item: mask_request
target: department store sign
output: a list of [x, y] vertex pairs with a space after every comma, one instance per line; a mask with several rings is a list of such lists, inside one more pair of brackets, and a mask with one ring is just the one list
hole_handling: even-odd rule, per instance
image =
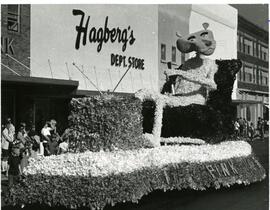
[[[73, 9], [73, 15], [81, 18], [79, 23], [76, 27], [76, 32], [75, 49], [79, 50], [81, 46], [85, 46], [89, 45], [90, 46], [95, 45], [98, 54], [100, 53], [104, 45], [108, 43], [116, 44], [120, 44], [122, 53], [124, 53], [128, 47], [130, 47], [135, 43], [136, 39], [133, 30], [130, 25], [125, 28], [117, 27], [109, 27], [109, 18], [110, 17], [106, 16], [104, 22], [104, 26], [100, 27], [92, 26], [91, 23], [91, 16], [86, 16], [84, 11], [77, 9]], [[135, 69], [144, 70], [144, 59], [132, 56], [122, 55], [115, 53], [111, 53], [110, 60], [110, 65], [116, 67], [132, 68]]]

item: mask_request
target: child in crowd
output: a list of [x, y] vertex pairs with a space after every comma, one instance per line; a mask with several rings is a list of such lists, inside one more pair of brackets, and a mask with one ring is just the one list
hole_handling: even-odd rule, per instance
[[12, 146], [12, 151], [10, 157], [8, 159], [8, 183], [9, 187], [10, 187], [17, 182], [18, 182], [21, 174], [21, 170], [20, 166], [22, 158], [22, 156], [20, 154], [20, 149], [18, 147], [14, 146], [13, 148]]
[[68, 151], [69, 144], [68, 143], [68, 139], [66, 138], [63, 142], [59, 144], [58, 154], [61, 154], [69, 152]]
[[57, 124], [56, 120], [52, 119], [50, 122], [51, 132], [50, 130], [51, 137], [49, 143], [49, 150], [51, 155], [56, 155], [58, 152], [58, 145], [60, 142], [61, 137], [60, 136], [58, 132], [57, 133], [57, 129], [56, 124]]
[[62, 142], [59, 145], [58, 154], [60, 154], [67, 153], [69, 148], [69, 135], [70, 129], [65, 129], [65, 130], [61, 137]]
[[249, 128], [249, 134], [250, 132], [249, 136], [251, 140], [254, 138], [255, 132], [255, 128], [253, 123], [251, 121]]
[[32, 124], [31, 129], [28, 134], [28, 135], [31, 140], [32, 147], [31, 150], [31, 157], [35, 158], [37, 156], [40, 149], [40, 136], [39, 138], [37, 131], [36, 133], [35, 125], [33, 125]]
[[234, 132], [237, 137], [240, 135], [240, 124], [238, 122], [238, 118], [234, 123]]
[[20, 125], [19, 130], [17, 134], [17, 139], [19, 143], [20, 147], [20, 151], [22, 156], [21, 164], [21, 168], [22, 170], [28, 165], [28, 161], [31, 151], [31, 140], [26, 131], [26, 125], [23, 121]]

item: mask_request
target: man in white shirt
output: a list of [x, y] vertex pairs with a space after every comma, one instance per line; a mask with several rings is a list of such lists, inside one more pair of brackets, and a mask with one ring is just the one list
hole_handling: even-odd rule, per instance
[[1, 142], [2, 155], [1, 166], [1, 170], [2, 172], [6, 172], [7, 170], [8, 164], [7, 162], [9, 154], [9, 147], [10, 145], [14, 140], [15, 129], [11, 122], [12, 121], [8, 119], [5, 126], [4, 130], [2, 131]]
[[41, 140], [42, 140], [40, 144], [40, 155], [43, 155], [48, 156], [49, 154], [48, 141], [49, 143], [51, 135], [50, 131], [52, 130], [50, 126], [49, 128], [50, 122], [47, 121], [41, 131]]

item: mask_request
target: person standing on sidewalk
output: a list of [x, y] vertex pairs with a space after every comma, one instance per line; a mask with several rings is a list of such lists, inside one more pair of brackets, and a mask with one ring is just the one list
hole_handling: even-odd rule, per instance
[[255, 133], [255, 128], [253, 123], [251, 121], [249, 128], [249, 136], [252, 141]]
[[45, 156], [49, 156], [50, 154], [49, 147], [49, 143], [51, 140], [51, 135], [50, 131], [53, 129], [50, 127], [50, 123], [51, 122], [47, 121], [46, 122], [44, 125], [44, 126], [41, 131], [41, 137], [40, 150], [40, 154]]
[[238, 120], [239, 119], [235, 120], [234, 125], [234, 132], [237, 137], [239, 137], [240, 133], [240, 126], [238, 122]]
[[22, 156], [20, 154], [20, 148], [16, 146], [15, 145], [12, 149], [11, 155], [9, 156], [8, 161], [8, 166], [9, 164], [8, 171], [8, 186], [11, 187], [12, 187], [12, 185], [18, 182], [20, 178], [21, 173], [21, 169], [20, 165], [21, 165]]
[[1, 169], [2, 173], [6, 173], [7, 172], [8, 162], [8, 157], [10, 152], [10, 148], [14, 140], [15, 129], [11, 122], [11, 120], [7, 119], [5, 126], [2, 132], [1, 141], [2, 156], [1, 165]]
[[22, 157], [21, 164], [21, 170], [23, 170], [28, 164], [28, 160], [30, 156], [31, 148], [31, 140], [27, 133], [25, 129], [26, 129], [26, 125], [23, 121], [22, 123], [21, 121], [19, 130], [17, 134], [17, 140], [19, 140], [21, 146], [20, 150], [21, 150]]
[[240, 126], [240, 135], [243, 136], [244, 132], [244, 121], [241, 116], [238, 121], [238, 122]]
[[263, 120], [260, 116], [258, 119], [257, 125], [257, 129], [259, 133], [260, 138], [263, 139], [264, 137], [264, 125]]

